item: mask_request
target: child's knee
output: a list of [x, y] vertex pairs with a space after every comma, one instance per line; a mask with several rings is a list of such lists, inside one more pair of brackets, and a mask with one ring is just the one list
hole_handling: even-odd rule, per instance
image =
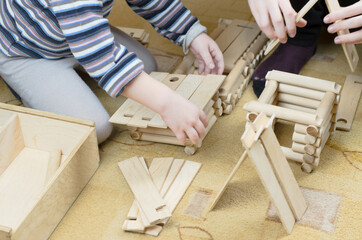
[[96, 124], [96, 131], [98, 142], [98, 144], [100, 144], [106, 140], [111, 134], [113, 129], [113, 125], [107, 121], [109, 120], [107, 119], [102, 120], [104, 121], [97, 121]]

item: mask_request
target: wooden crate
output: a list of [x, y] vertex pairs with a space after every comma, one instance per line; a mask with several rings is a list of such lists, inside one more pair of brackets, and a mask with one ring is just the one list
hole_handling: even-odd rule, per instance
[[[180, 144], [171, 130], [167, 126], [162, 119], [160, 115], [146, 107], [128, 98], [123, 105], [119, 108], [111, 118], [109, 122], [128, 126], [131, 131], [131, 137], [136, 140], [150, 141], [178, 145], [186, 146], [185, 152], [190, 155], [194, 154], [197, 148], [201, 147], [202, 139], [197, 145], [193, 145], [188, 138], [185, 145]], [[152, 72], [151, 76], [160, 81], [187, 99], [188, 99], [207, 114], [209, 120], [209, 124], [206, 130], [208, 132], [216, 121], [218, 116], [222, 115], [221, 102], [218, 96], [218, 89], [226, 77], [222, 75], [192, 75], [172, 74], [157, 72]]]
[[[95, 172], [99, 165], [99, 155], [95, 127], [93, 122], [11, 105], [0, 103], [0, 240], [21, 239], [32, 239], [36, 240], [45, 239], [49, 237]], [[9, 208], [15, 210], [9, 212]], [[14, 197], [14, 201], [9, 201]]]
[[318, 166], [321, 152], [329, 137], [335, 130], [336, 115], [340, 98], [341, 86], [334, 82], [274, 70], [269, 72], [266, 77], [267, 81], [265, 88], [257, 101], [252, 101], [245, 104], [244, 109], [248, 111], [247, 118], [247, 125], [254, 121], [259, 113], [263, 112], [270, 116], [275, 114], [276, 118], [282, 120], [290, 122], [294, 124], [294, 130], [292, 138], [292, 147], [282, 147], [283, 152], [288, 159], [302, 163], [302, 171], [311, 172], [314, 168]]
[[[224, 19], [219, 19], [219, 25], [210, 35], [216, 42], [223, 53], [225, 66], [224, 73], [228, 75], [224, 82], [220, 88], [220, 97], [222, 101], [223, 111], [224, 114], [230, 114], [241, 97], [243, 92], [247, 86], [256, 67], [264, 56], [264, 53], [268, 40], [265, 34], [263, 34], [255, 22], [251, 22], [237, 19], [232, 20]], [[188, 54], [173, 73], [182, 74], [197, 74], [198, 68], [197, 60], [195, 58], [192, 54]]]

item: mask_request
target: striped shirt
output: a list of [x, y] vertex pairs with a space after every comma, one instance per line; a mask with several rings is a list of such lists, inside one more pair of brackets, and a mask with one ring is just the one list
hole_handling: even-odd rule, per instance
[[[124, 46], [116, 43], [110, 29], [107, 17], [112, 8], [114, 0], [0, 0], [0, 49], [6, 56], [20, 56], [36, 58], [56, 59], [73, 56], [110, 96], [116, 97], [123, 91], [123, 87], [143, 71], [143, 63], [133, 52], [129, 52]], [[126, 0], [129, 6], [139, 15], [151, 23], [154, 28], [163, 36], [180, 46], [185, 45], [186, 32], [195, 24], [199, 24], [197, 19], [183, 5], [179, 0]]]

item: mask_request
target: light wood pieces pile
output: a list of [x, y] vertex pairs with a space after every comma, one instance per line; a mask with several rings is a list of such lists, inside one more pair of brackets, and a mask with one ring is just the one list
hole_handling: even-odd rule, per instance
[[284, 227], [289, 234], [291, 233], [296, 220], [301, 219], [307, 209], [307, 205], [294, 176], [290, 168], [272, 128], [274, 121], [274, 114], [269, 120], [264, 113], [260, 113], [256, 119], [251, 123], [249, 124], [241, 138], [242, 143], [255, 166], [258, 174], [269, 195], [272, 202], [276, 208], [280, 219]]
[[[10, 227], [14, 230], [18, 228], [24, 218], [31, 210], [38, 200], [47, 185], [54, 175], [61, 162], [61, 151], [57, 150], [49, 151], [26, 147], [24, 141], [18, 114], [12, 114], [6, 123], [2, 125], [0, 120], [0, 225]], [[9, 117], [4, 115], [0, 112], [4, 117]]]
[[295, 125], [292, 140], [293, 142], [291, 147], [281, 147], [287, 158], [302, 163], [302, 170], [306, 172], [311, 172], [314, 168], [318, 166], [321, 152], [331, 133], [335, 132], [336, 115], [340, 96], [341, 86], [333, 82], [315, 78], [277, 71], [269, 71], [266, 77], [267, 81], [265, 88], [258, 100], [249, 102], [244, 105], [244, 109], [248, 111], [247, 118], [247, 126], [253, 121], [259, 113], [263, 112], [270, 116], [275, 113], [276, 118], [294, 123]]
[[[359, 56], [356, 48], [354, 44], [347, 44], [343, 43], [342, 46], [343, 50], [345, 54], [349, 65], [352, 72], [354, 72], [358, 64], [359, 60]], [[332, 12], [337, 11], [341, 8], [339, 4], [338, 0], [325, 0], [328, 9], [332, 14]], [[345, 30], [338, 31], [338, 35], [350, 34], [348, 33], [350, 33], [348, 29], [343, 29]]]
[[[157, 142], [185, 146], [185, 152], [190, 155], [194, 154], [197, 149], [201, 147], [203, 138], [200, 140], [198, 144], [192, 144], [188, 138], [185, 145], [180, 144], [175, 135], [167, 126], [162, 119], [160, 115], [144, 106], [128, 98], [123, 105], [117, 110], [115, 114], [111, 117], [110, 122], [117, 124], [127, 125], [130, 129], [132, 139], [139, 140]], [[222, 75], [209, 75], [205, 76], [201, 75], [187, 75], [162, 73], [158, 72], [152, 72], [151, 76], [165, 84], [187, 99], [188, 99], [207, 114], [209, 120], [209, 124], [206, 130], [207, 134], [211, 128], [222, 113], [221, 101], [219, 98], [218, 90], [226, 77]]]
[[[264, 52], [268, 38], [261, 32], [256, 23], [237, 19], [234, 20], [220, 19], [219, 25], [210, 35], [217, 43], [224, 55], [225, 68], [224, 72], [228, 75], [220, 89], [220, 97], [222, 101], [223, 113], [226, 114], [230, 114], [241, 97], [243, 92], [247, 86], [253, 73], [255, 68], [264, 56]], [[197, 73], [198, 66], [197, 62], [192, 54], [185, 56], [182, 62], [173, 73], [184, 74]]]
[[126, 27], [116, 27], [127, 34], [139, 42], [146, 47], [147, 47], [148, 43], [149, 43], [150, 35], [145, 29], [134, 28]]
[[126, 231], [148, 234], [154, 236], [158, 236], [162, 229], [162, 227], [168, 220], [193, 180], [200, 168], [202, 164], [182, 159], [175, 159], [171, 157], [167, 158], [154, 158], [148, 169], [145, 160], [141, 157], [134, 157], [129, 159], [119, 162], [119, 166], [123, 174], [135, 197], [135, 199], [123, 224], [122, 229]]

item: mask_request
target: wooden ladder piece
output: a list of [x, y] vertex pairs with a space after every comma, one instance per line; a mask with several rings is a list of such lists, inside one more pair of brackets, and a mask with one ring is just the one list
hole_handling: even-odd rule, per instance
[[[352, 72], [354, 72], [358, 64], [359, 58], [357, 51], [357, 50], [354, 44], [347, 44], [343, 43], [342, 46], [343, 50], [345, 54], [349, 65]], [[340, 7], [338, 0], [325, 0], [325, 2], [330, 13], [336, 11], [337, 11], [341, 8]], [[350, 33], [348, 29], [345, 29], [338, 32], [338, 35], [343, 35], [348, 34]]]
[[341, 96], [337, 113], [336, 122], [336, 128], [341, 130], [350, 131], [353, 121], [357, 108], [361, 94], [362, 90], [362, 77], [355, 75], [348, 75], [345, 81], [342, 89]]
[[[171, 216], [169, 209], [165, 206], [166, 204], [162, 198], [158, 190], [154, 184], [149, 174], [142, 165], [137, 157], [135, 157], [119, 162], [118, 164], [123, 174], [142, 210], [149, 221], [152, 224], [156, 223], [163, 219]], [[164, 209], [166, 211], [161, 211]]]

